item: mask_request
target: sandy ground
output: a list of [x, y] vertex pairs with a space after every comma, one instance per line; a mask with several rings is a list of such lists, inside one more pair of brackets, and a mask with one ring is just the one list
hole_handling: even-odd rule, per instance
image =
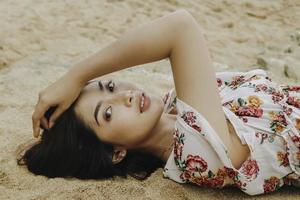
[[[204, 29], [213, 60], [224, 65], [215, 65], [216, 71], [245, 71], [255, 68], [261, 68], [267, 70], [273, 80], [282, 83], [300, 83], [300, 0], [244, 0], [240, 1], [228, 0], [217, 1], [207, 0], [187, 0], [183, 1], [175, 0], [91, 0], [79, 1], [59, 0], [55, 1], [39, 0], [1, 0], [0, 5], [0, 159], [0, 199], [145, 199], [241, 199], [249, 197], [237, 189], [216, 190], [190, 185], [181, 185], [170, 180], [162, 178], [162, 169], [159, 169], [144, 182], [140, 182], [132, 178], [100, 181], [83, 181], [74, 179], [68, 180], [60, 178], [49, 179], [31, 174], [25, 169], [17, 166], [14, 156], [14, 152], [18, 145], [32, 138], [31, 121], [31, 116], [39, 91], [55, 80], [65, 72], [75, 63], [103, 47], [117, 38], [127, 30], [149, 21], [180, 8], [185, 8], [192, 14]], [[142, 85], [145, 89], [157, 94], [162, 95], [173, 86], [171, 68], [167, 59], [162, 61], [128, 69], [108, 75], [114, 77], [133, 81]], [[282, 199], [300, 199], [300, 190], [295, 188], [283, 187], [276, 193], [255, 198]]]

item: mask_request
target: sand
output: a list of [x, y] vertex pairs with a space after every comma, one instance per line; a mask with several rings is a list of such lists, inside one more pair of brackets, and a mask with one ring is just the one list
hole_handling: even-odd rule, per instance
[[[300, 1], [296, 0], [248, 0], [236, 1], [232, 0], [214, 1], [187, 0], [183, 1], [175, 0], [156, 1], [152, 0], [88, 0], [82, 1], [12, 0], [1, 0], [0, 5], [0, 166], [0, 199], [134, 199], [235, 199], [241, 199], [249, 197], [237, 189], [230, 188], [221, 190], [217, 190], [185, 184], [181, 185], [170, 180], [162, 178], [162, 169], [158, 169], [145, 181], [141, 182], [131, 178], [99, 181], [56, 178], [51, 179], [31, 174], [24, 168], [17, 166], [14, 156], [14, 152], [20, 144], [32, 139], [31, 116], [38, 97], [38, 92], [62, 75], [74, 64], [113, 41], [126, 31], [180, 8], [184, 8], [190, 12], [204, 29], [213, 61], [220, 64], [215, 65], [216, 71], [245, 71], [256, 68], [265, 69], [274, 81], [281, 83], [300, 83]], [[159, 62], [143, 65], [107, 75], [111, 77], [120, 78], [138, 83], [146, 89], [161, 96], [173, 86], [172, 75], [169, 60], [163, 60]], [[300, 190], [292, 187], [285, 187], [272, 194], [260, 196], [255, 198], [282, 199], [300, 199]]]

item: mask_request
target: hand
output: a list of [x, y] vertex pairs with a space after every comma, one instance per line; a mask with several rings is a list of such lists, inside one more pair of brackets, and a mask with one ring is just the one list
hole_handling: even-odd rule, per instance
[[[33, 134], [36, 139], [39, 135], [41, 125], [48, 129], [54, 125], [56, 119], [75, 101], [84, 85], [83, 83], [70, 74], [66, 74], [66, 75], [62, 77], [58, 80], [43, 90], [39, 92], [39, 98], [34, 110], [32, 117]], [[56, 109], [53, 113], [48, 121], [45, 115], [46, 111], [51, 107], [56, 107]]]

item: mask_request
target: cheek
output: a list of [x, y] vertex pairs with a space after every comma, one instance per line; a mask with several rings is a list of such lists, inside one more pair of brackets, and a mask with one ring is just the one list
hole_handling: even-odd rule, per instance
[[148, 110], [144, 113], [133, 114], [132, 116], [128, 115], [127, 118], [124, 119], [123, 123], [123, 128], [126, 129], [136, 132], [137, 135], [141, 135], [146, 134], [152, 130], [162, 115], [163, 107], [162, 107], [156, 103], [154, 103], [152, 108]]
[[[104, 137], [112, 143], [114, 142], [120, 144], [127, 145], [131, 145], [138, 142], [142, 140], [146, 137], [148, 137], [148, 135], [154, 127], [160, 118], [162, 114], [163, 110], [163, 102], [160, 102], [157, 98], [152, 102], [151, 108], [144, 113], [141, 114], [137, 109], [129, 109], [119, 108], [115, 108], [116, 111], [113, 114], [113, 118], [111, 122], [107, 124], [107, 126], [103, 132], [105, 132]], [[118, 113], [117, 110], [118, 109]]]
[[153, 103], [152, 101], [151, 104], [150, 109], [146, 110], [144, 113], [140, 113], [139, 110], [135, 109], [123, 110], [123, 111], [118, 117], [118, 123], [120, 124], [120, 128], [124, 130], [124, 129], [128, 129], [135, 130], [135, 129], [142, 130], [144, 126], [144, 129], [149, 129], [149, 127], [153, 127], [155, 122], [159, 119], [163, 111], [163, 104], [159, 103], [157, 99], [153, 99]]

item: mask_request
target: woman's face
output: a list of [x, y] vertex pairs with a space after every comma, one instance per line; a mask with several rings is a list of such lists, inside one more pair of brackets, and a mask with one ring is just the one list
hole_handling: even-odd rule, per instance
[[141, 113], [140, 108], [142, 91], [146, 92], [135, 84], [126, 81], [106, 80], [102, 80], [100, 81], [94, 81], [85, 86], [80, 95], [75, 106], [75, 112], [78, 116], [86, 124], [95, 132], [100, 140], [116, 145], [128, 148], [134, 148], [137, 144], [146, 139], [150, 136], [151, 131], [159, 120], [162, 114], [164, 105], [162, 98], [146, 93], [146, 96], [150, 97], [151, 103], [147, 110]]

